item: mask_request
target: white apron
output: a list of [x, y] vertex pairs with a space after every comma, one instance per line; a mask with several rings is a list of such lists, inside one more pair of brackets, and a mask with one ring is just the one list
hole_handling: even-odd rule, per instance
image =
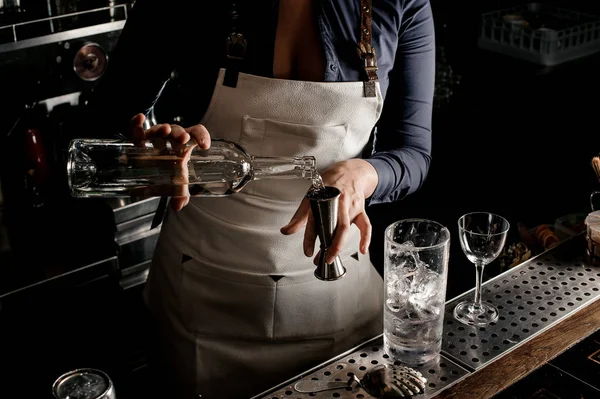
[[[280, 233], [280, 228], [288, 223], [312, 183], [305, 180], [251, 181], [241, 192], [225, 198], [195, 198], [180, 212], [169, 211], [164, 221], [146, 288], [146, 302], [161, 326], [164, 354], [181, 397], [196, 397], [200, 393], [203, 399], [248, 398], [348, 349], [382, 332], [382, 280], [366, 256], [359, 253], [359, 230], [353, 225], [341, 256], [348, 273], [338, 281], [324, 282], [315, 277], [313, 259], [305, 256], [302, 249], [303, 231], [287, 237]], [[238, 142], [253, 156], [315, 156], [321, 172], [336, 162], [360, 156], [382, 109], [382, 97], [377, 83], [375, 97], [363, 96], [363, 82], [326, 83], [273, 79], [240, 73], [236, 88], [223, 85], [224, 71], [221, 69], [210, 105], [202, 122], [213, 136]]]

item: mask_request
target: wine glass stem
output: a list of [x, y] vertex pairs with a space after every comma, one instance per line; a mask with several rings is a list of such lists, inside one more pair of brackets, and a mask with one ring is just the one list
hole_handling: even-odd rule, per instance
[[473, 306], [475, 311], [481, 311], [482, 307], [481, 288], [483, 280], [483, 274], [484, 264], [481, 262], [475, 262], [476, 276], [476, 280], [475, 293], [474, 302]]

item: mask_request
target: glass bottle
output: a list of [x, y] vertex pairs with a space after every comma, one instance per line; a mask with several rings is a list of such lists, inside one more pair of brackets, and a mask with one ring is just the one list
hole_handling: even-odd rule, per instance
[[319, 178], [316, 168], [316, 160], [313, 156], [293, 157], [259, 157], [248, 154], [244, 148], [233, 142], [221, 139], [212, 139], [210, 148], [206, 151], [195, 145], [178, 145], [167, 142], [163, 148], [156, 147], [148, 141], [143, 147], [127, 141], [104, 139], [75, 139], [69, 144], [67, 166], [68, 182], [71, 194], [76, 197], [95, 197], [114, 198], [118, 197], [183, 196], [202, 197], [209, 196], [218, 197], [230, 195], [243, 189], [247, 183], [253, 180], [280, 179], [303, 179], [314, 180]]

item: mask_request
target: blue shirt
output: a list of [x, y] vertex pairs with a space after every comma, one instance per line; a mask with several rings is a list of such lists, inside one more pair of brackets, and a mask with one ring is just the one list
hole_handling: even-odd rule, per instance
[[[132, 117], [139, 112], [148, 113], [175, 69], [178, 75], [178, 113], [184, 117], [186, 127], [199, 122], [211, 98], [219, 69], [225, 66], [225, 39], [231, 30], [230, 2], [223, 0], [204, 1], [174, 0], [137, 0], [121, 34], [106, 71], [89, 102], [90, 108], [102, 112], [103, 120], [114, 130], [125, 130]], [[431, 158], [431, 125], [435, 70], [435, 45], [433, 20], [429, 0], [373, 0], [372, 21], [372, 43], [376, 50], [380, 85], [384, 100], [382, 115], [374, 130], [373, 150], [364, 157], [377, 169], [379, 183], [369, 202], [373, 204], [396, 201], [417, 190], [426, 178]], [[357, 53], [357, 46], [360, 36], [360, 0], [314, 0], [326, 61], [324, 82], [358, 81], [363, 79], [363, 65]], [[274, 46], [279, 0], [252, 0], [239, 2], [242, 30], [248, 39], [245, 72], [272, 78]]]

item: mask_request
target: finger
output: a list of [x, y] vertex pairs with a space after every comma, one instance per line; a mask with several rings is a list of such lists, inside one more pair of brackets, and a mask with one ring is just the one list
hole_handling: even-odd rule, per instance
[[189, 197], [183, 196], [185, 197], [172, 197], [170, 202], [171, 204], [172, 209], [178, 212], [179, 211], [185, 207], [189, 202]]
[[350, 229], [350, 218], [348, 212], [347, 206], [345, 206], [345, 201], [343, 201], [344, 195], [340, 196], [340, 205], [338, 215], [338, 221], [332, 243], [330, 247], [327, 252], [327, 256], [325, 261], [329, 264], [333, 262], [336, 256], [340, 254], [342, 248]]
[[167, 141], [165, 138], [159, 137], [155, 137], [150, 140], [154, 149], [158, 150], [162, 150], [166, 148], [167, 148]]
[[185, 144], [189, 141], [191, 137], [186, 130], [182, 127], [178, 125], [173, 124], [172, 126], [171, 124], [171, 132], [169, 136], [169, 139], [174, 143], [181, 144]]
[[317, 234], [315, 228], [314, 216], [313, 216], [311, 211], [308, 216], [304, 235], [303, 246], [304, 253], [307, 257], [311, 257], [313, 254], [316, 241]]
[[301, 203], [299, 207], [293, 216], [288, 224], [280, 229], [281, 233], [285, 235], [295, 234], [298, 231], [306, 224], [309, 214], [310, 208], [308, 200], [304, 198]]
[[146, 119], [145, 115], [142, 113], [138, 113], [131, 119], [130, 123], [131, 127], [142, 127]]
[[354, 219], [354, 224], [359, 228], [361, 237], [360, 242], [360, 252], [365, 255], [367, 252], [371, 241], [372, 231], [372, 226], [368, 217], [368, 216], [364, 210]]
[[198, 144], [202, 149], [206, 149], [210, 148], [211, 143], [211, 139], [210, 134], [204, 125], [199, 124], [186, 129], [187, 134], [188, 133], [195, 139]]
[[171, 134], [171, 128], [169, 124], [164, 124], [160, 125], [155, 125], [144, 131], [145, 140], [150, 140], [154, 148], [158, 150], [162, 150], [166, 148], [167, 143], [166, 138]]
[[181, 157], [173, 168], [172, 184], [175, 189], [173, 196], [188, 196], [189, 194], [188, 190], [189, 180], [189, 157], [190, 151], [187, 151], [187, 156]]
[[146, 130], [145, 129], [144, 135], [145, 139], [161, 138], [165, 138], [171, 134], [171, 125], [167, 124], [158, 124], [153, 126]]
[[175, 211], [179, 211], [188, 204], [190, 195], [189, 190], [189, 171], [188, 162], [191, 151], [186, 151], [187, 155], [182, 158], [181, 162], [179, 162], [179, 167], [176, 174], [172, 178], [174, 190], [173, 197], [171, 201], [171, 205]]
[[180, 163], [181, 163], [185, 162], [187, 167], [187, 163], [190, 161], [193, 150], [196, 145], [173, 144], [173, 148], [177, 156], [181, 158], [179, 162]]
[[144, 114], [140, 113], [134, 116], [131, 120], [130, 125], [130, 129], [132, 141], [137, 145], [141, 145], [145, 139], [145, 134], [144, 130], [143, 125], [146, 119]]
[[319, 250], [313, 259], [313, 264], [316, 266], [320, 265], [319, 264], [319, 260], [321, 252], [321, 250]]
[[178, 155], [184, 157], [187, 155], [188, 149], [191, 150], [191, 146], [189, 149], [187, 144], [188, 144], [192, 136], [182, 127], [178, 125], [171, 125], [171, 133], [169, 136], [169, 141], [171, 142], [173, 151]]

